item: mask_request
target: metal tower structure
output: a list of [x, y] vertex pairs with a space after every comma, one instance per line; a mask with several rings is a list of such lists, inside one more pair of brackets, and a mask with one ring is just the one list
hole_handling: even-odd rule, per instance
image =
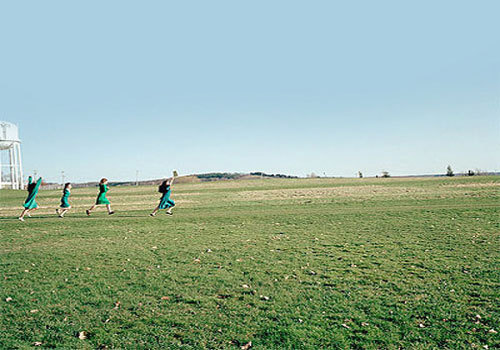
[[[24, 186], [23, 177], [21, 155], [21, 142], [19, 138], [18, 127], [14, 124], [8, 122], [0, 121], [0, 188], [23, 189]], [[2, 153], [8, 153], [7, 161], [4, 165], [2, 162]]]

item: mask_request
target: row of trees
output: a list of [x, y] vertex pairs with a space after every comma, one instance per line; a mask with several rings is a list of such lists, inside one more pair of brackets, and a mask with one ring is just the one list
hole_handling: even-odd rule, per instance
[[[487, 173], [478, 169], [477, 169], [475, 170], [469, 170], [465, 173], [467, 176], [482, 175]], [[452, 177], [455, 176], [455, 175], [450, 165], [448, 165], [446, 169], [446, 176]], [[380, 176], [377, 175], [376, 177], [388, 178], [390, 176], [389, 172], [385, 171], [383, 171]], [[357, 174], [358, 178], [363, 178], [363, 175], [361, 171], [357, 171], [359, 172]]]
[[[480, 169], [476, 169], [474, 170], [468, 170], [468, 171], [464, 173], [464, 175], [471, 176], [484, 175], [488, 174], [488, 172], [479, 170]], [[448, 165], [446, 169], [446, 176], [452, 177], [455, 176], [455, 175], [450, 165]], [[377, 178], [387, 178], [391, 177], [391, 176], [388, 171], [382, 171], [380, 175], [376, 175]], [[315, 173], [313, 172], [309, 174], [306, 176], [310, 178], [315, 178], [320, 177]], [[363, 178], [363, 173], [360, 171], [357, 172], [357, 177], [359, 178]]]
[[[385, 178], [389, 178], [390, 176], [389, 172], [385, 171], [383, 171], [380, 176], [378, 175], [376, 175], [377, 179], [379, 177]], [[358, 178], [363, 178], [363, 173], [360, 171], [359, 170], [357, 174]]]
[[278, 178], [297, 178], [297, 176], [293, 176], [284, 174], [269, 174], [262, 172], [251, 172], [250, 175], [265, 177]]
[[[488, 173], [479, 169], [474, 169], [476, 170], [468, 170], [467, 172], [463, 173], [468, 176], [473, 176], [484, 175]], [[450, 165], [448, 165], [446, 171], [446, 176], [452, 177], [455, 176], [455, 175]]]

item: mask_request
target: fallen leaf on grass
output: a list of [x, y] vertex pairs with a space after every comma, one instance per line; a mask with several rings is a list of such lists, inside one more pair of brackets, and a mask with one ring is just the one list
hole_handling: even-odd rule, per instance
[[496, 334], [499, 332], [495, 331], [497, 330], [491, 329], [487, 332], [492, 334]]
[[367, 326], [370, 324], [366, 322], [362, 322], [361, 325], [362, 326]]
[[118, 309], [120, 307], [121, 303], [122, 302], [119, 301], [115, 302], [115, 306], [114, 309]]
[[270, 300], [270, 297], [262, 295], [260, 295], [260, 299], [266, 301]]
[[88, 337], [88, 332], [84, 331], [80, 331], [79, 333], [78, 331], [78, 338], [82, 340], [87, 339]]
[[9, 302], [13, 300], [11, 297], [8, 297], [4, 300], [7, 302]]
[[342, 326], [347, 329], [351, 329], [350, 328], [347, 324], [343, 323]]
[[200, 263], [202, 261], [198, 258], [196, 258], [195, 257], [194, 262]]
[[247, 350], [251, 348], [252, 347], [252, 343], [250, 340], [248, 343], [242, 346], [241, 347], [242, 350]]
[[170, 300], [170, 297], [168, 296], [163, 296], [162, 295], [161, 300]]
[[419, 323], [418, 326], [420, 328], [425, 328], [425, 325], [421, 323]]
[[245, 284], [243, 284], [242, 287], [245, 288], [250, 288], [249, 285]]
[[216, 297], [219, 299], [226, 299], [231, 297], [231, 295], [225, 294], [221, 294]]
[[42, 342], [37, 342], [39, 341], [35, 342], [32, 344], [35, 346], [41, 346], [42, 344]]
[[30, 313], [36, 313], [40, 310], [36, 309], [32, 309], [31, 311], [30, 309]]

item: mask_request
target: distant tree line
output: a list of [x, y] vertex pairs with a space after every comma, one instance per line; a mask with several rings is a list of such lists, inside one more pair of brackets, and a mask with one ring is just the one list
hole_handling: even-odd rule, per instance
[[213, 172], [215, 173], [196, 174], [196, 177], [202, 180], [208, 181], [213, 180], [218, 180], [237, 179], [239, 178], [243, 175], [239, 173], [229, 173], [225, 172], [223, 173], [217, 172]]
[[[229, 180], [238, 179], [248, 175], [249, 174], [235, 173], [219, 172], [210, 173], [200, 174], [195, 175], [197, 178], [203, 181], [224, 180]], [[251, 172], [250, 175], [255, 176], [270, 178], [299, 178], [296, 176], [281, 174], [269, 174], [262, 172]]]
[[251, 172], [250, 175], [263, 177], [278, 178], [299, 178], [296, 176], [294, 176], [282, 174], [269, 174], [262, 172]]
[[[476, 176], [492, 174], [494, 173], [488, 173], [487, 171], [479, 170], [481, 169], [476, 169], [474, 170], [468, 170], [465, 172], [459, 175], [472, 176]], [[446, 169], [446, 176], [452, 177], [455, 176], [455, 175], [450, 165], [448, 165]]]

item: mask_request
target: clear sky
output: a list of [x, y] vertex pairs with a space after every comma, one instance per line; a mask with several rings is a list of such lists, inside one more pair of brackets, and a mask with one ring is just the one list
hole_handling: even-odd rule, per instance
[[134, 180], [137, 168], [141, 179], [169, 176], [174, 168], [182, 174], [218, 171], [240, 172], [259, 171], [305, 175], [311, 172], [333, 176], [354, 176], [359, 169], [369, 177], [387, 169], [392, 175], [443, 173], [449, 163], [456, 172], [473, 169], [500, 171], [500, 1], [243, 1], [0, 1], [0, 119], [18, 124], [23, 142], [24, 169], [27, 174], [35, 169], [49, 181], [59, 181], [61, 169], [70, 181], [90, 181], [104, 177], [114, 180]]

